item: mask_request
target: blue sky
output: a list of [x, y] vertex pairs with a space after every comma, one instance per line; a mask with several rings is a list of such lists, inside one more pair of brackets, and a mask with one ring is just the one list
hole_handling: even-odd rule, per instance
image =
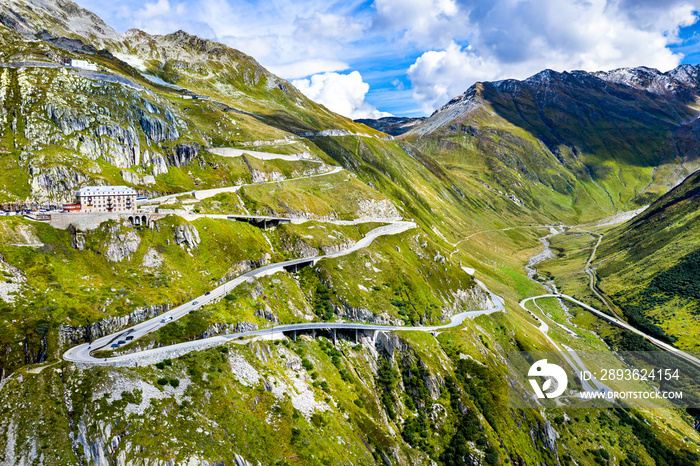
[[80, 4], [96, 13], [119, 32], [135, 27], [157, 35], [172, 32], [179, 29], [229, 45], [251, 55], [267, 68], [296, 85], [305, 94], [333, 110], [351, 117], [377, 117], [385, 115], [416, 116], [428, 114], [478, 81], [512, 78], [523, 79], [545, 68], [559, 71], [581, 69], [592, 71], [644, 65], [665, 71], [683, 63], [700, 63], [700, 24], [698, 20], [699, 0], [346, 0], [272, 0], [265, 2], [246, 0], [127, 0], [112, 2], [97, 0], [77, 0]]

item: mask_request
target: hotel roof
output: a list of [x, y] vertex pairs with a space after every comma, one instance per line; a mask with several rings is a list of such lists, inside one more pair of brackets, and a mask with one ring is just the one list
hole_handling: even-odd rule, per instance
[[135, 190], [126, 186], [88, 186], [81, 189], [77, 191], [76, 196], [79, 197], [91, 196], [108, 195], [135, 195], [137, 194]]

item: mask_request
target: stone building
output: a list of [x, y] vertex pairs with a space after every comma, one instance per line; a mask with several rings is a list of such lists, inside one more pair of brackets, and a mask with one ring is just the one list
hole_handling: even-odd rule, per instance
[[124, 186], [94, 186], [81, 188], [76, 194], [77, 201], [81, 206], [80, 211], [84, 213], [103, 212], [132, 212], [136, 211], [136, 203], [137, 193], [134, 189]]

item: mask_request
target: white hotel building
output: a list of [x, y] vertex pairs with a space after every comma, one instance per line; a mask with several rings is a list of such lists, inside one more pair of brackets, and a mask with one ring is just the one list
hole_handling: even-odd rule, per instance
[[94, 186], [81, 188], [76, 194], [78, 204], [80, 204], [80, 212], [88, 213], [99, 212], [134, 212], [136, 209], [136, 203], [137, 193], [134, 189], [124, 186]]

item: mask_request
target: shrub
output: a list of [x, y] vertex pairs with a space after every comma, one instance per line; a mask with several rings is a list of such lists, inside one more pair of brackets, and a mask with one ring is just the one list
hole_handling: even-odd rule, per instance
[[174, 388], [177, 388], [179, 385], [179, 379], [174, 378], [169, 380], [169, 384]]
[[161, 369], [161, 370], [165, 368], [165, 364], [163, 362], [159, 362], [154, 365], [159, 369]]
[[308, 371], [309, 371], [313, 370], [314, 366], [313, 365], [307, 358], [303, 358], [301, 362], [302, 366]]
[[140, 404], [142, 400], [142, 394], [141, 390], [135, 390], [132, 394], [132, 392], [123, 391], [121, 394], [121, 399], [127, 403], [136, 404]]
[[317, 412], [313, 414], [311, 418], [311, 422], [317, 427], [325, 426], [327, 423], [327, 421], [324, 416], [320, 413]]
[[493, 446], [489, 446], [485, 451], [485, 463], [489, 465], [494, 465], [498, 464], [498, 454], [497, 450]]
[[169, 379], [167, 378], [159, 378], [157, 381], [158, 384], [163, 386], [168, 384], [169, 383]]
[[381, 390], [380, 399], [390, 418], [395, 421], [396, 417], [395, 404], [396, 400], [393, 392], [395, 388], [399, 375], [399, 374], [385, 358], [381, 358], [376, 379], [377, 384]]
[[354, 379], [349, 372], [345, 369], [341, 369], [339, 372], [342, 380], [349, 383], [354, 383]]
[[290, 444], [294, 445], [299, 443], [301, 440], [301, 430], [298, 428], [293, 428], [292, 427], [291, 432]]

